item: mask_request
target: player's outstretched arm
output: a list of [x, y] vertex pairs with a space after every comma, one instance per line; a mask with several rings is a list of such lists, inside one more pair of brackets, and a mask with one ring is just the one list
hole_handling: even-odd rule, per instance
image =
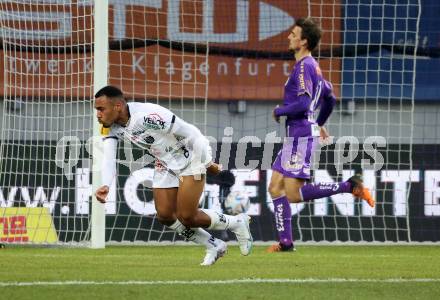
[[101, 173], [102, 182], [102, 186], [96, 190], [95, 195], [97, 200], [102, 203], [105, 203], [109, 192], [109, 188], [114, 181], [116, 174], [116, 161], [117, 139], [110, 137], [105, 137], [103, 143], [103, 157]]

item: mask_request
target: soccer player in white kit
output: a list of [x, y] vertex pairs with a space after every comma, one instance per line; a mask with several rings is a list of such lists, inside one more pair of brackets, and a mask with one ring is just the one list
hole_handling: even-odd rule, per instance
[[250, 253], [253, 241], [249, 228], [249, 217], [245, 214], [233, 216], [218, 213], [214, 210], [198, 208], [199, 200], [204, 189], [207, 168], [216, 169], [216, 165], [212, 162], [211, 149], [208, 140], [202, 134], [199, 129], [176, 116], [169, 110], [159, 105], [147, 103], [126, 102], [120, 89], [113, 86], [105, 86], [95, 94], [95, 106], [98, 120], [104, 127], [109, 129], [108, 135], [104, 137], [104, 151], [102, 171], [102, 186], [98, 188], [95, 194], [98, 201], [105, 203], [109, 190], [110, 185], [115, 182], [116, 170], [116, 153], [118, 140], [127, 140], [145, 150], [156, 159], [153, 181], [153, 194], [158, 220], [190, 241], [206, 246], [206, 255], [201, 265], [212, 265], [227, 252], [227, 243], [212, 236], [202, 228], [217, 230], [229, 229], [236, 234], [241, 254], [246, 256]]

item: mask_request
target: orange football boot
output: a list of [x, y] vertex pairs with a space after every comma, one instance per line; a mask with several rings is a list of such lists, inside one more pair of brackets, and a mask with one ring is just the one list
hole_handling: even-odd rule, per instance
[[287, 252], [296, 251], [292, 243], [289, 247], [280, 243], [278, 243], [273, 245], [272, 245], [266, 249], [266, 252], [270, 253], [283, 252]]
[[362, 176], [360, 174], [356, 174], [349, 179], [347, 180], [351, 183], [352, 189], [352, 193], [354, 196], [359, 198], [367, 202], [371, 207], [375, 207], [375, 201], [371, 195], [369, 190], [367, 189], [369, 188], [364, 187], [363, 182]]

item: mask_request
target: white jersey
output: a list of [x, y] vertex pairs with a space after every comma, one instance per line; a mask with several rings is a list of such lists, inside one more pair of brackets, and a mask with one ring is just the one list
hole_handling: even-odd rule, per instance
[[[149, 152], [153, 156], [166, 168], [177, 174], [181, 173], [185, 169], [194, 161], [195, 157], [200, 158], [200, 161], [206, 163], [210, 162], [212, 158], [210, 152], [209, 142], [196, 127], [184, 121], [162, 106], [150, 103], [137, 103], [133, 102], [127, 104], [130, 118], [125, 127], [114, 123], [110, 128], [109, 134], [104, 139], [111, 139], [126, 140]], [[116, 149], [106, 150], [113, 153], [116, 154]], [[111, 147], [116, 148], [116, 142]], [[197, 155], [199, 152], [201, 156]]]

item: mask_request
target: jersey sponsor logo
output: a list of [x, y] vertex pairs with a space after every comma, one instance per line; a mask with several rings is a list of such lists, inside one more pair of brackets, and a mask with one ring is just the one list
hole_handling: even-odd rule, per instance
[[146, 129], [138, 129], [132, 131], [131, 139], [134, 141], [144, 141], [144, 143], [148, 144], [152, 144], [155, 142], [155, 138], [153, 136], [145, 135], [145, 132], [148, 130]]
[[305, 85], [304, 76], [304, 65], [302, 61], [300, 66], [299, 83], [299, 87], [300, 91], [304, 91], [306, 89]]
[[303, 163], [301, 157], [299, 153], [292, 155], [290, 161], [286, 161], [283, 165], [283, 168], [286, 170], [292, 171], [293, 172], [295, 170], [301, 170], [303, 167]]
[[144, 117], [144, 121], [143, 125], [148, 128], [158, 130], [163, 130], [165, 127], [166, 123], [159, 114], [155, 113], [151, 114], [147, 115], [149, 116]]
[[141, 135], [145, 133], [146, 129], [140, 129], [142, 130], [137, 130], [132, 132], [133, 136], [137, 136]]

